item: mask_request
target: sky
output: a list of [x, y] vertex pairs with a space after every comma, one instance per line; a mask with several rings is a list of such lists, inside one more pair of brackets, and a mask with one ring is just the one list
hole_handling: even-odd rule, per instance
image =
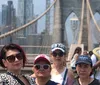
[[[33, 0], [34, 6], [34, 10], [35, 14], [39, 14], [45, 10], [45, 0], [38, 0], [40, 1], [36, 0]], [[1, 12], [2, 4], [6, 4], [8, 3], [6, 2], [10, 0], [0, 0], [0, 10]], [[18, 1], [19, 0], [11, 0], [9, 1], [13, 1], [14, 7], [17, 8], [17, 7], [18, 3], [17, 5]], [[38, 4], [37, 5], [37, 3], [38, 3]], [[37, 10], [38, 9], [40, 10]]]
[[[38, 15], [36, 14], [41, 15], [41, 12], [42, 14], [45, 10], [45, 6], [46, 8], [45, 4], [46, 2], [45, 1], [47, 0], [33, 0], [34, 6], [34, 14], [36, 15]], [[40, 31], [40, 32], [44, 30], [41, 28], [45, 28], [45, 17], [44, 17], [42, 18], [38, 21], [39, 26], [38, 24], [38, 31]], [[0, 3], [0, 10], [1, 12], [1, 8], [2, 4], [7, 4], [7, 1], [9, 0], [1, 0]], [[18, 0], [10, 0], [13, 1], [14, 7], [17, 8], [19, 7], [17, 7], [18, 3]], [[71, 30], [68, 30], [68, 33], [70, 31], [71, 33]], [[54, 0], [49, 0], [52, 2]], [[72, 42], [72, 40], [68, 41], [71, 42]], [[69, 37], [69, 36], [68, 35], [68, 37]]]
[[[39, 16], [40, 15], [45, 11], [45, 6], [46, 8], [45, 4], [46, 2], [45, 1], [47, 0], [33, 0], [34, 8], [34, 14]], [[18, 4], [18, 0], [1, 0], [0, 3], [0, 12], [2, 8], [2, 4], [7, 4], [7, 1], [13, 1], [14, 9], [15, 7], [17, 12]], [[45, 27], [45, 17], [41, 18], [38, 22], [38, 31], [40, 34], [40, 32], [44, 30], [40, 28], [42, 27], [45, 28], [44, 25]], [[51, 1], [52, 1], [53, 0], [51, 0]], [[16, 14], [17, 14], [17, 13], [16, 12]]]

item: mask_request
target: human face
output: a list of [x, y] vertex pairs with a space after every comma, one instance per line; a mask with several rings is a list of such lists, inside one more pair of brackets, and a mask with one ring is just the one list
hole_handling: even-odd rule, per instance
[[51, 53], [51, 58], [53, 62], [58, 62], [59, 63], [63, 61], [64, 61], [65, 57], [64, 59], [64, 53], [60, 50], [55, 50], [55, 51]]
[[[13, 71], [20, 70], [23, 65], [23, 56], [21, 56], [21, 53], [16, 50], [8, 50], [6, 53], [6, 58], [7, 59], [3, 60], [5, 67], [7, 67], [8, 70]], [[19, 59], [19, 57], [20, 57], [20, 58]]]
[[[46, 78], [50, 77], [51, 68], [49, 64], [45, 61], [39, 61], [33, 66], [33, 70], [34, 72], [36, 77], [42, 78]], [[36, 66], [37, 65], [39, 66]], [[44, 65], [45, 65], [45, 66], [44, 67]]]
[[76, 67], [76, 70], [80, 78], [88, 78], [89, 77], [91, 72], [92, 72], [92, 67], [88, 64], [80, 63], [82, 64], [78, 64]]

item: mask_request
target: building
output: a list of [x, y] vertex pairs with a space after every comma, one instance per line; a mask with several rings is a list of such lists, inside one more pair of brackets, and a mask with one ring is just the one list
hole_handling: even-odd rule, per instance
[[1, 14], [2, 18], [2, 26], [5, 26], [7, 21], [7, 5], [3, 4], [2, 7], [2, 16]]
[[[3, 5], [2, 6], [2, 21], [3, 31], [2, 29], [1, 34], [3, 34], [3, 33], [13, 30], [11, 29], [16, 27], [15, 26], [16, 20], [15, 9], [13, 5], [13, 2], [12, 1], [8, 1], [6, 6], [5, 4]], [[2, 40], [1, 44], [5, 44], [12, 43], [12, 37], [14, 36], [8, 36], [8, 37]]]
[[[17, 23], [17, 27], [19, 27], [29, 22], [34, 19], [34, 12], [33, 8], [34, 10], [33, 4], [33, 0], [18, 0], [18, 10]], [[36, 29], [37, 25], [36, 27], [37, 23], [36, 25], [37, 21], [36, 23], [31, 25], [25, 29], [19, 32], [18, 35], [20, 37], [25, 37], [29, 35], [34, 35], [32, 34], [37, 33], [37, 27]]]

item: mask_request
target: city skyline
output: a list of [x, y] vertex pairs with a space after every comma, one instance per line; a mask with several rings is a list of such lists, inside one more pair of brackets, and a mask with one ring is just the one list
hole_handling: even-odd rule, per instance
[[[38, 2], [37, 0], [33, 0], [34, 8], [34, 15], [38, 15], [38, 16], [42, 14], [46, 9], [45, 2], [47, 0], [43, 0]], [[3, 0], [2, 2], [1, 0], [0, 7], [0, 13], [2, 10], [2, 6], [4, 3], [6, 6], [8, 1], [13, 1], [14, 8], [16, 9], [16, 17], [18, 14], [18, 0]], [[44, 30], [40, 28], [43, 27], [44, 29], [45, 24], [44, 26], [45, 22], [45, 17], [41, 18], [38, 22], [39, 23], [38, 28], [39, 28], [38, 31], [39, 33], [43, 31]], [[54, 0], [50, 0], [52, 1]], [[37, 3], [38, 3], [38, 4], [37, 5]], [[37, 9], [38, 9], [38, 10], [37, 11]]]
[[[33, 0], [34, 7], [34, 11], [36, 15], [41, 13], [41, 11], [42, 13], [44, 9], [45, 11], [45, 0], [41, 0], [38, 2], [37, 0]], [[13, 1], [14, 6], [17, 10], [18, 6], [18, 0], [3, 0], [1, 1], [0, 2], [0, 11], [2, 11], [2, 6], [3, 4], [7, 4], [7, 1]], [[50, 0], [52, 1], [54, 0]], [[37, 5], [37, 3], [38, 3], [38, 4]], [[38, 9], [40, 10], [37, 10]]]

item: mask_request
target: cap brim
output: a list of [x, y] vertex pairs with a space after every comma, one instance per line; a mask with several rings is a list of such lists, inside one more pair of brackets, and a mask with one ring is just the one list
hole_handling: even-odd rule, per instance
[[58, 49], [58, 50], [62, 50], [60, 51], [65, 52], [63, 49], [59, 48], [55, 48], [51, 50], [53, 51], [51, 52], [53, 52]]
[[78, 61], [78, 63], [77, 61], [75, 65], [82, 64], [82, 63], [91, 65], [91, 63], [84, 61]]
[[50, 65], [50, 61], [45, 58], [41, 57], [37, 58], [34, 62], [35, 65], [37, 62], [43, 60], [41, 61], [45, 61], [49, 63]]

